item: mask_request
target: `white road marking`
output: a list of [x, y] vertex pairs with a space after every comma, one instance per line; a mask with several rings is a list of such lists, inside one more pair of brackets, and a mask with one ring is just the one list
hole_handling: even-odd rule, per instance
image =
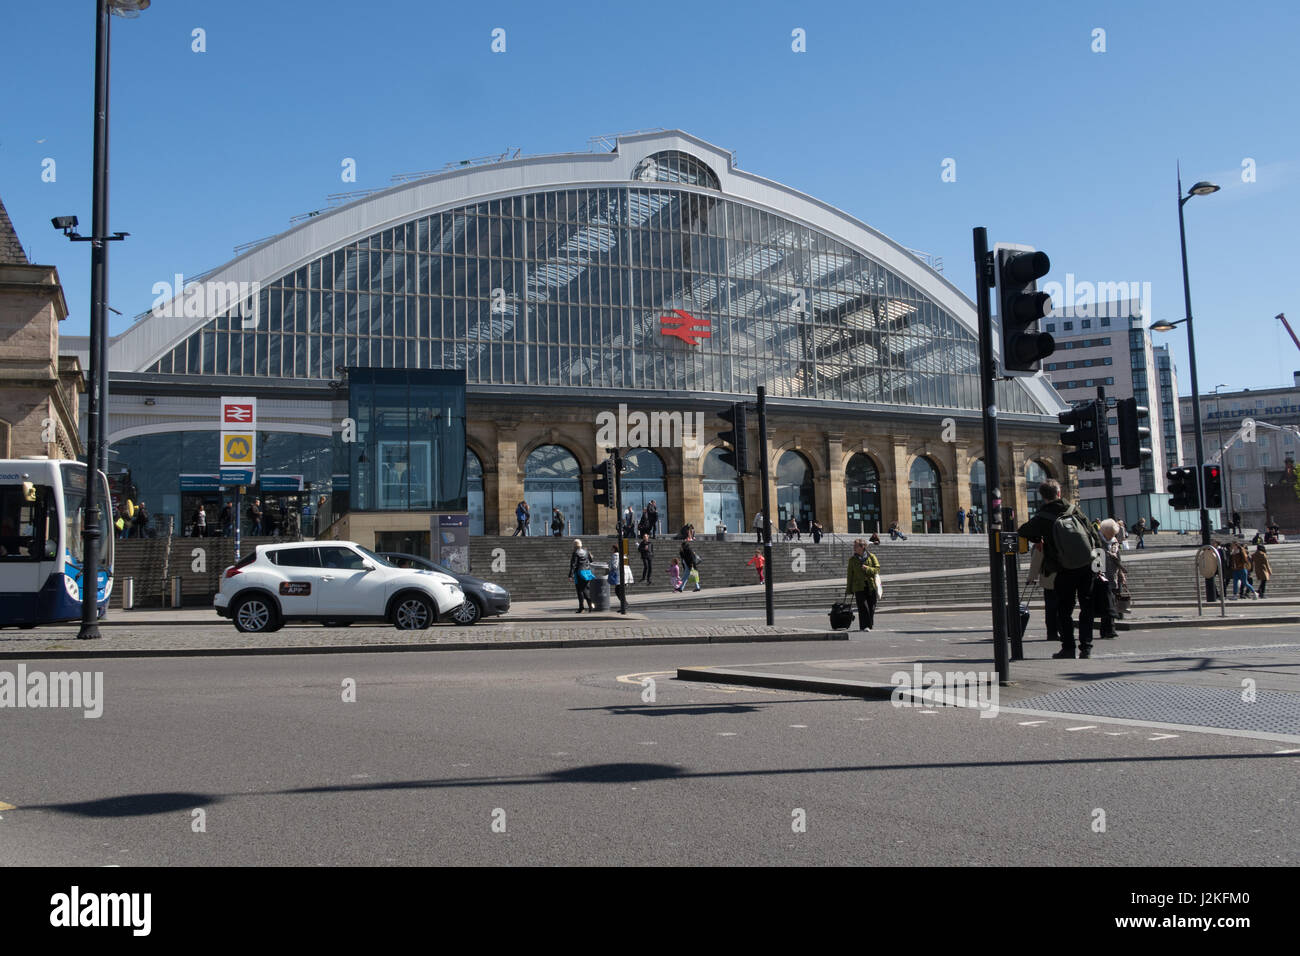
[[1097, 725], [1085, 725], [1081, 726], [1065, 728], [1069, 731], [1078, 731], [1091, 729], [1095, 729]]
[[1275, 753], [1280, 754], [1289, 754], [1300, 753], [1300, 749], [1287, 749], [1285, 750], [1276, 751]]
[[1041, 719], [1036, 721], [1027, 721], [1019, 722], [1019, 725], [1024, 726], [1035, 726], [1047, 723]]
[[737, 736], [738, 734], [734, 732], [719, 732], [715, 735], [726, 737], [731, 736]]
[[1148, 738], [1149, 741], [1155, 741], [1167, 739], [1172, 739], [1180, 736], [1176, 734], [1157, 734]]
[[794, 725], [789, 725], [791, 728], [806, 729], [808, 725], [796, 724]]

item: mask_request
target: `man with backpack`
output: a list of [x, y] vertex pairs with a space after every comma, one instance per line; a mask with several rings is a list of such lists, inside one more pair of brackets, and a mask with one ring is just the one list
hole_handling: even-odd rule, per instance
[[1038, 487], [1043, 504], [1032, 518], [1018, 529], [1019, 535], [1031, 541], [1042, 542], [1044, 553], [1042, 569], [1045, 574], [1055, 574], [1054, 587], [1058, 612], [1057, 619], [1062, 647], [1053, 657], [1059, 659], [1075, 659], [1076, 647], [1072, 615], [1076, 597], [1080, 608], [1078, 627], [1078, 658], [1090, 658], [1093, 639], [1093, 602], [1094, 562], [1105, 553], [1104, 544], [1081, 509], [1062, 500], [1059, 482], [1049, 478]]

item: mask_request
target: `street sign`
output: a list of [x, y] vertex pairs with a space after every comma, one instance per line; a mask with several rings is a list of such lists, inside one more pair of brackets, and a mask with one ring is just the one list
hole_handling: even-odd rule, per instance
[[222, 397], [221, 402], [220, 424], [223, 430], [229, 428], [255, 429], [257, 423], [256, 412], [256, 397]]
[[255, 464], [255, 432], [221, 432], [221, 468], [252, 468]]
[[303, 475], [271, 475], [264, 473], [261, 479], [261, 491], [266, 492], [277, 492], [282, 491], [299, 492], [303, 490]]
[[254, 484], [254, 469], [228, 468], [222, 467], [220, 474], [220, 483], [224, 486], [232, 486], [237, 485], [244, 486]]

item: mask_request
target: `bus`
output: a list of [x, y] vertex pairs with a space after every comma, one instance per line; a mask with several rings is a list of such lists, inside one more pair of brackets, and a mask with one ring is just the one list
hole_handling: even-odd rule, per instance
[[[81, 619], [82, 609], [84, 545], [83, 530], [87, 467], [82, 462], [39, 458], [0, 460], [0, 627], [13, 626], [28, 628], [43, 624]], [[114, 539], [110, 519], [112, 506], [105, 474], [98, 472], [101, 534], [97, 586], [97, 616], [104, 616], [113, 584]]]

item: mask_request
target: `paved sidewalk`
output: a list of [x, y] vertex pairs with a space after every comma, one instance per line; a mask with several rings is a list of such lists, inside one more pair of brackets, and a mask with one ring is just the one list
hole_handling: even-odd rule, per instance
[[[312, 624], [290, 625], [270, 634], [243, 634], [227, 622], [200, 629], [186, 623], [102, 628], [99, 641], [78, 641], [76, 625], [0, 632], [0, 659], [28, 659], [35, 656], [60, 657], [216, 656], [250, 654], [297, 654], [485, 649], [554, 648], [573, 646], [613, 646], [633, 644], [691, 644], [792, 641], [846, 641], [847, 633], [789, 626], [767, 627], [760, 622], [717, 624], [650, 622], [641, 615], [615, 613], [546, 618], [541, 621], [500, 621], [467, 627], [443, 625], [420, 632], [404, 632], [383, 624], [330, 628]], [[212, 624], [211, 615], [204, 615], [201, 624]]]
[[[1300, 744], [1300, 634], [1278, 631], [1277, 643], [1246, 645], [1235, 643], [1228, 632], [1215, 646], [1133, 651], [1120, 650], [1113, 641], [1097, 642], [1089, 660], [1056, 660], [1047, 656], [1050, 649], [1043, 641], [1032, 642], [1031, 658], [1010, 663], [1011, 682], [998, 687], [992, 716], [1002, 711], [1041, 717], [1108, 718], [1155, 728], [1198, 729]], [[845, 657], [823, 660], [766, 660], [744, 665], [678, 668], [678, 679], [895, 701], [898, 706], [977, 706], [974, 693], [958, 690], [958, 683], [975, 680], [997, 683], [986, 643], [964, 652], [952, 646], [937, 653], [902, 657]], [[946, 692], [941, 705], [920, 697], [919, 690], [936, 684]]]

